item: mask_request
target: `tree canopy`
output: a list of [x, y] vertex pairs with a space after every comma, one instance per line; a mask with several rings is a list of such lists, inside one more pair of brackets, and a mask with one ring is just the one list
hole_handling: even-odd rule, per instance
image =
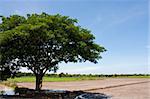
[[[41, 14], [27, 14], [27, 16], [12, 15], [8, 17], [2, 17], [2, 23], [0, 23], [0, 66], [2, 71], [6, 68], [10, 68], [10, 69], [14, 75], [16, 71], [17, 71], [22, 67], [26, 67], [34, 73], [36, 77], [36, 83], [42, 83], [42, 78], [46, 72], [48, 70], [52, 71], [56, 71], [58, 68], [58, 64], [62, 62], [68, 63], [69, 62], [82, 62], [89, 61], [95, 63], [99, 62], [98, 61], [101, 57], [100, 53], [106, 51], [106, 49], [102, 46], [98, 44], [94, 43], [94, 41], [95, 37], [92, 35], [90, 30], [83, 28], [82, 27], [78, 25], [78, 23], [77, 19], [73, 19], [67, 16], [63, 16], [58, 14], [56, 15], [51, 15], [44, 13]], [[41, 88], [41, 85], [40, 87], [36, 86], [37, 90]]]

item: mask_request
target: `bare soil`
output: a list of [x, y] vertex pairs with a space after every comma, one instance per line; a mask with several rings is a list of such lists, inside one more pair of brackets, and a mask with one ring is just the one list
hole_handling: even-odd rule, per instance
[[[148, 78], [106, 78], [108, 79], [100, 80], [83, 81], [65, 82], [43, 82], [43, 89], [51, 89], [62, 90], [75, 91], [80, 90], [90, 92], [103, 93], [112, 96], [113, 99], [150, 99], [150, 79]], [[16, 84], [20, 87], [25, 87], [29, 88], [34, 89], [35, 85], [35, 83], [18, 83]], [[0, 87], [1, 89], [1, 85]]]
[[6, 86], [0, 84], [0, 91], [4, 90], [6, 87]]

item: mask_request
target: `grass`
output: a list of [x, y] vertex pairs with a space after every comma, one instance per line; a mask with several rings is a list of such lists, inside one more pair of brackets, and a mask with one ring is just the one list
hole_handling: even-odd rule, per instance
[[[107, 78], [150, 78], [150, 76], [125, 76], [111, 77], [49, 77], [45, 76], [47, 77], [43, 77], [43, 82], [62, 82], [75, 81], [90, 80], [101, 80]], [[10, 78], [6, 81], [18, 83], [19, 82], [35, 82], [35, 77], [33, 76], [26, 76], [22, 77], [17, 77], [13, 79], [11, 78]]]
[[[63, 82], [74, 81], [89, 80], [99, 80], [104, 78], [96, 77], [43, 77], [43, 82]], [[11, 78], [10, 78], [6, 81], [18, 83], [19, 82], [35, 82], [35, 77], [33, 76], [28, 76], [24, 77], [17, 77], [13, 79]]]

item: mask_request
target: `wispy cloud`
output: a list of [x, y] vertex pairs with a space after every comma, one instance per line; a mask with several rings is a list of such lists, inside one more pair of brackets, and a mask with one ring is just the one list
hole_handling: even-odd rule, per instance
[[114, 16], [116, 17], [115, 20], [114, 20], [109, 24], [107, 25], [110, 26], [114, 26], [119, 25], [130, 20], [131, 19], [145, 14], [145, 12], [141, 11], [137, 11], [137, 9], [133, 8], [135, 9], [131, 9], [131, 11], [122, 16]]
[[147, 45], [146, 48], [149, 49], [150, 49], [150, 45]]
[[[60, 67], [60, 70], [58, 70], [58, 73], [64, 72], [65, 73], [90, 73], [95, 71], [99, 69], [101, 68], [98, 66], [89, 66], [91, 65], [87, 66], [82, 66], [78, 67], [80, 66], [76, 67], [78, 66], [66, 66], [68, 65]], [[82, 67], [83, 68], [79, 68], [81, 67]]]
[[22, 15], [26, 14], [22, 11], [20, 10], [15, 10], [11, 12], [13, 13], [12, 14]]
[[139, 6], [133, 6], [135, 7], [127, 8], [129, 9], [121, 12], [121, 9], [120, 12], [116, 12], [112, 13], [111, 11], [107, 11], [109, 12], [104, 14], [99, 14], [94, 18], [95, 20], [88, 26], [90, 27], [101, 26], [101, 28], [103, 31], [108, 30], [108, 29], [113, 27], [116, 26], [120, 25], [131, 20], [132, 19], [137, 18], [135, 17], [139, 17], [147, 13], [145, 12], [147, 11], [143, 11], [143, 9]]

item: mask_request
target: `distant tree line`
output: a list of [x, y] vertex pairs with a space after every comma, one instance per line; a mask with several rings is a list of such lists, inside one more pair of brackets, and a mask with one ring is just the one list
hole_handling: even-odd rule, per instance
[[[71, 74], [65, 73], [61, 73], [59, 74], [45, 74], [46, 77], [124, 77], [137, 76], [150, 76], [150, 74]], [[30, 76], [34, 76], [34, 74], [32, 73], [28, 73], [18, 72], [16, 75], [16, 77]]]
[[[150, 76], [150, 74], [75, 74], [61, 73], [57, 74], [53, 73], [54, 74], [45, 74], [45, 77], [125, 77], [140, 76]], [[8, 71], [0, 71], [0, 81], [7, 80], [7, 78], [13, 77], [12, 78], [14, 77], [12, 76], [10, 72], [9, 74], [9, 69], [6, 70]], [[15, 74], [15, 77], [21, 77], [30, 76], [34, 76], [34, 74], [32, 73], [19, 72]]]

